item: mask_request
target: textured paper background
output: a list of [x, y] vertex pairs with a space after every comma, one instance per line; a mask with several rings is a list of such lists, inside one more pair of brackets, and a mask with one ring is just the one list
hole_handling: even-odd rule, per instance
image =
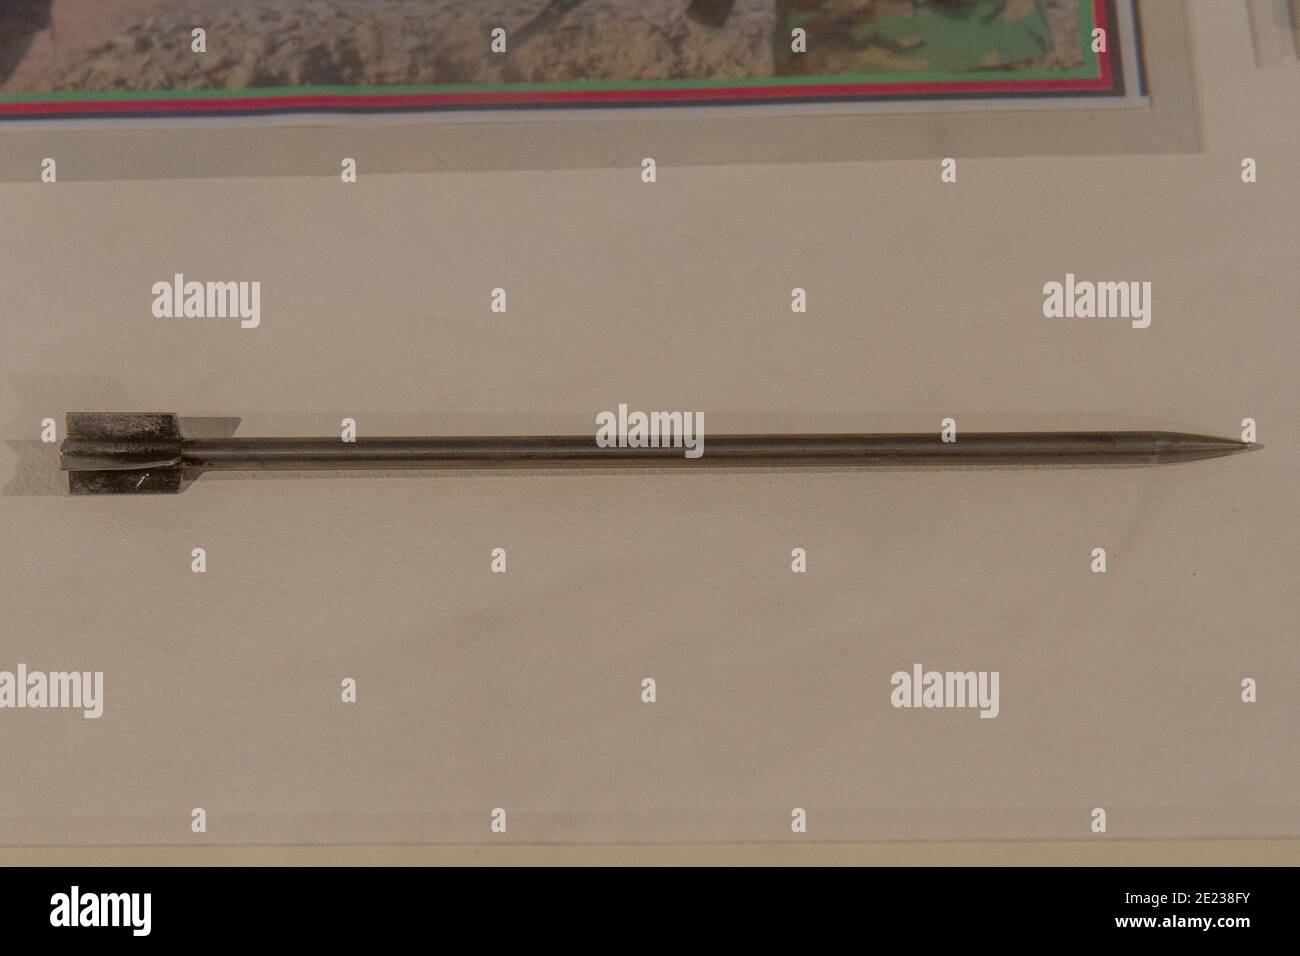
[[[348, 188], [328, 177], [3, 185], [4, 379], [0, 666], [106, 671], [106, 716], [91, 722], [72, 712], [6, 711], [1, 715], [0, 844], [397, 843], [483, 841], [493, 806], [510, 810], [508, 841], [791, 841], [789, 808], [807, 807], [814, 840], [1086, 837], [1090, 807], [1108, 808], [1111, 838], [1299, 835], [1296, 656], [1295, 325], [1296, 71], [1254, 69], [1245, 15], [1228, 5], [1200, 4], [1193, 17], [1206, 136], [1203, 155], [961, 161], [959, 185], [940, 186], [935, 161], [673, 168], [642, 186], [633, 156], [623, 168], [371, 176]], [[367, 432], [580, 432], [621, 400], [638, 407], [704, 409], [710, 431], [931, 429], [950, 414], [965, 428], [1154, 427], [1233, 434], [1244, 415], [1258, 419], [1264, 453], [1157, 470], [471, 473], [204, 479], [175, 499], [63, 498], [54, 448], [33, 443], [40, 419], [82, 409], [139, 409], [242, 418], [241, 434], [332, 433], [348, 414]], [[173, 273], [263, 281], [263, 328], [151, 318], [149, 286]], [[911, 665], [1002, 671], [1002, 715], [891, 709], [888, 675]], [[1065, 274], [1154, 282], [1153, 325], [1041, 318], [1041, 284]], [[491, 287], [509, 289], [509, 315], [487, 312]], [[488, 574], [489, 550], [509, 549], [509, 574]], [[1241, 156], [1259, 159], [1261, 182], [1239, 183]], [[1109, 548], [1109, 574], [1087, 572], [1093, 546]], [[341, 677], [359, 679], [359, 704], [338, 703]], [[1241, 677], [1260, 680], [1260, 703], [1239, 703]], [[809, 289], [809, 315], [788, 312], [794, 285]], [[809, 549], [809, 574], [789, 573], [791, 547]], [[659, 703], [638, 702], [641, 677], [658, 679]], [[208, 548], [208, 574], [188, 570], [193, 546]], [[189, 833], [193, 806], [208, 810], [209, 833]]]

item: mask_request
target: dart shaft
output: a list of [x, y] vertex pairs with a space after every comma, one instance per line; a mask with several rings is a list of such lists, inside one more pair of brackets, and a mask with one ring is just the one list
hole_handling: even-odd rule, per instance
[[969, 433], [947, 443], [937, 434], [841, 434], [709, 436], [699, 457], [688, 456], [682, 447], [599, 447], [591, 436], [406, 437], [374, 437], [345, 442], [336, 438], [253, 438], [185, 439], [169, 451], [163, 442], [141, 440], [132, 447], [118, 440], [70, 439], [64, 445], [65, 469], [180, 465], [209, 470], [324, 469], [437, 466], [443, 464], [634, 462], [681, 463], [690, 465], [812, 461], [870, 465], [1065, 463], [1159, 463], [1220, 456], [1240, 449], [1241, 443], [1224, 439], [1157, 432], [1026, 432], [1018, 433]]
[[709, 465], [828, 464], [855, 466], [1154, 464], [1223, 456], [1255, 446], [1229, 439], [1158, 431], [1121, 431], [962, 433], [947, 441], [938, 434], [797, 434], [693, 436], [689, 443], [681, 433], [652, 445], [621, 433], [613, 445], [599, 443], [594, 436], [363, 437], [348, 441], [333, 437], [193, 438], [184, 436], [179, 417], [170, 413], [68, 413], [61, 468], [69, 473], [69, 490], [73, 495], [178, 493], [186, 477], [210, 470], [324, 470], [466, 466], [488, 467], [518, 465], [525, 467], [657, 464], [696, 468]]

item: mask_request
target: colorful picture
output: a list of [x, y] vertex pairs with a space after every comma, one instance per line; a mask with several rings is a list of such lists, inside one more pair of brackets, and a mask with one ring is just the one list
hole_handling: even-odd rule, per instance
[[366, 111], [664, 105], [989, 96], [1112, 96], [1124, 94], [1118, 52], [1120, 27], [1113, 4], [1097, 0], [275, 0], [5, 0], [0, 6], [0, 117], [322, 111]]

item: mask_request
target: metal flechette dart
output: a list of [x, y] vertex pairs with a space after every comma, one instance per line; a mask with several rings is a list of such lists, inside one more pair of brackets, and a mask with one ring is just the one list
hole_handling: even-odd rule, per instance
[[689, 468], [807, 464], [862, 466], [1041, 465], [1074, 464], [1115, 465], [1160, 464], [1219, 457], [1261, 446], [1232, 439], [1161, 431], [968, 432], [947, 443], [937, 434], [774, 434], [709, 436], [702, 457], [685, 458], [681, 447], [600, 447], [591, 436], [401, 437], [361, 437], [347, 443], [337, 437], [185, 438], [178, 415], [167, 413], [68, 413], [61, 455], [71, 494], [126, 494], [177, 493], [184, 477], [210, 471], [432, 468], [457, 465], [484, 467], [519, 465], [535, 467], [654, 464]]

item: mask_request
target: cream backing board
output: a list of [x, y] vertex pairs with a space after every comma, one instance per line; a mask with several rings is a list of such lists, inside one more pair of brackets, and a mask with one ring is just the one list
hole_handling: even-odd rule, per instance
[[[521, 127], [427, 128], [17, 133], [0, 137], [2, 278], [0, 502], [1, 668], [104, 670], [105, 714], [95, 721], [67, 711], [0, 711], [0, 843], [8, 846], [747, 842], [1270, 838], [1300, 836], [1297, 679], [1296, 302], [1297, 70], [1256, 68], [1244, 8], [1196, 2], [1186, 19], [1200, 81], [1186, 90], [1205, 132], [1133, 155], [1092, 155], [1087, 115], [1075, 114], [1080, 141], [1021, 142], [1033, 115], [1003, 115], [1004, 157], [990, 116], [970, 149], [937, 117], [871, 117], [944, 129], [881, 160], [838, 119], [793, 120], [789, 154], [747, 160], [747, 119], [690, 146], [677, 123], [559, 127], [603, 151], [575, 161], [508, 151]], [[367, 434], [581, 432], [621, 400], [640, 408], [703, 409], [710, 431], [930, 430], [950, 414], [966, 429], [1147, 427], [1234, 434], [1245, 416], [1258, 420], [1263, 452], [1220, 461], [1128, 470], [493, 472], [203, 479], [177, 498], [68, 499], [53, 447], [36, 441], [40, 420], [77, 410], [155, 410], [240, 419], [240, 434], [334, 433], [347, 415]], [[1001, 715], [891, 709], [889, 675], [918, 661], [928, 668], [1000, 670]], [[198, 278], [260, 280], [263, 325], [152, 318], [150, 285], [179, 271]], [[1065, 275], [1153, 282], [1153, 325], [1042, 318], [1042, 284]], [[40, 155], [59, 156], [60, 183], [36, 182]], [[360, 156], [360, 182], [339, 183], [339, 157]], [[658, 183], [640, 183], [640, 158], [660, 154]], [[939, 158], [958, 156], [959, 182], [940, 184]], [[1089, 834], [1089, 809], [1108, 809], [1108, 834]], [[488, 312], [490, 289], [509, 289], [509, 313]], [[508, 549], [508, 574], [489, 573], [491, 548]], [[793, 286], [809, 290], [809, 313], [790, 314]], [[1094, 546], [1109, 549], [1108, 573], [1089, 573]], [[790, 833], [791, 808], [808, 809], [808, 834]], [[489, 833], [492, 808], [508, 808], [508, 833]], [[794, 546], [808, 549], [809, 573], [789, 573]], [[339, 702], [342, 677], [359, 680], [357, 704]], [[1259, 703], [1239, 701], [1245, 676], [1259, 679]], [[1258, 159], [1259, 182], [1240, 182], [1242, 157]], [[190, 573], [190, 550], [207, 548], [208, 573]], [[191, 808], [207, 810], [208, 833], [190, 833]], [[658, 680], [658, 703], [639, 700], [645, 676]], [[431, 145], [424, 155], [379, 153], [406, 143]]]

